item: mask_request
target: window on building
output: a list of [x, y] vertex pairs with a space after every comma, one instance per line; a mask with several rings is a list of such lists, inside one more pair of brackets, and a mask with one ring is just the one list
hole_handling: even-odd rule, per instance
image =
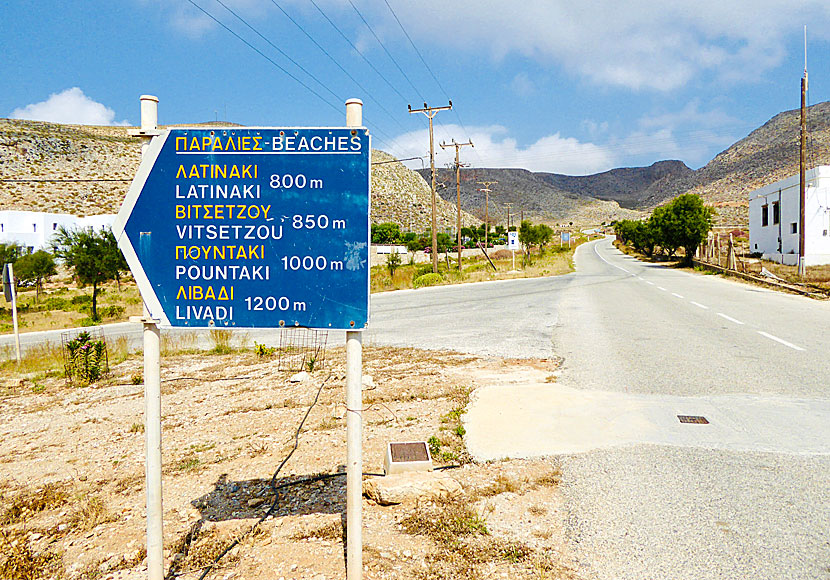
[[792, 222], [790, 225], [790, 230], [791, 234], [797, 234], [798, 232], [798, 223], [796, 222]]
[[780, 223], [780, 202], [773, 202], [772, 206], [773, 208], [773, 224], [777, 224]]
[[37, 224], [33, 224], [33, 231], [36, 232], [37, 230]]
[[765, 204], [765, 205], [762, 206], [761, 210], [761, 225], [764, 226], [768, 226], [769, 224], [769, 206]]

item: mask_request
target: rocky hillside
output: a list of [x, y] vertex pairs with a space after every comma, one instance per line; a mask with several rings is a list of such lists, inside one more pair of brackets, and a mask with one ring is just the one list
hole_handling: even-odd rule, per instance
[[670, 181], [682, 179], [694, 172], [681, 161], [670, 160], [657, 162], [647, 167], [618, 168], [597, 174], [584, 176], [572, 176], [548, 173], [536, 173], [537, 176], [558, 188], [572, 193], [604, 200], [615, 201], [622, 207], [632, 209], [643, 209], [653, 204], [653, 200], [645, 201], [653, 193], [650, 188], [656, 182], [660, 180]]
[[[700, 195], [718, 210], [718, 222], [723, 225], [747, 226], [748, 222], [748, 193], [758, 188], [798, 173], [799, 169], [799, 142], [800, 110], [792, 110], [777, 115], [761, 127], [719, 154], [703, 168], [683, 176], [673, 176], [662, 179], [653, 184], [647, 193], [646, 203], [654, 207], [666, 199], [684, 193], [694, 193]], [[830, 102], [823, 102], [808, 108], [808, 129], [809, 133], [807, 162], [808, 168], [830, 164]]]
[[[513, 215], [517, 216], [516, 224], [522, 216], [535, 222], [556, 223], [594, 224], [641, 215], [639, 213], [622, 209], [615, 201], [602, 201], [586, 195], [559, 187], [546, 178], [547, 174], [535, 173], [522, 169], [487, 169], [476, 168], [461, 170], [461, 207], [483, 221], [485, 216], [486, 195], [480, 182], [498, 181], [490, 187], [489, 200], [489, 216], [492, 221], [505, 224], [507, 215], [506, 203], [512, 204], [511, 219], [513, 224]], [[446, 200], [456, 201], [455, 172], [450, 169], [436, 169], [436, 181], [439, 185], [439, 193]], [[430, 169], [417, 171], [426, 179], [430, 179]]]
[[[127, 128], [70, 125], [14, 120], [0, 119], [0, 179], [45, 180], [20, 182], [0, 181], [0, 210], [25, 210], [75, 214], [81, 216], [117, 212], [140, 162], [140, 145], [138, 140], [127, 136]], [[372, 220], [376, 223], [392, 221], [399, 223], [404, 230], [424, 231], [431, 226], [431, 195], [429, 185], [416, 173], [408, 169], [383, 152], [372, 151]], [[439, 228], [443, 229], [456, 223], [457, 212], [454, 204], [439, 199], [438, 210]], [[461, 219], [464, 225], [479, 223], [475, 217], [464, 212]]]

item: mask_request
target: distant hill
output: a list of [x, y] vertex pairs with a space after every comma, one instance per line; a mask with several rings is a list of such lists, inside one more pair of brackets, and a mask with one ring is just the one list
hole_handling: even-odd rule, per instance
[[564, 191], [604, 200], [617, 201], [621, 207], [632, 209], [644, 209], [652, 203], [650, 187], [659, 180], [672, 180], [683, 179], [694, 172], [681, 161], [669, 160], [657, 162], [647, 167], [620, 168], [593, 175], [581, 176], [571, 176], [549, 173], [535, 173], [542, 179]]
[[[127, 127], [67, 125], [29, 121], [0, 119], [0, 179], [56, 180], [52, 181], [0, 182], [0, 210], [25, 210], [75, 214], [83, 216], [117, 212], [140, 162], [140, 141], [127, 136]], [[431, 193], [428, 184], [417, 174], [381, 151], [372, 150], [372, 220], [376, 223], [391, 221], [399, 223], [404, 230], [425, 231], [431, 225]], [[456, 224], [457, 212], [454, 203], [439, 200], [437, 208], [440, 229]], [[464, 212], [462, 216], [463, 225], [478, 224], [478, 219]], [[215, 127], [232, 125], [227, 123], [208, 123], [201, 126]]]
[[[718, 155], [703, 168], [682, 176], [668, 176], [655, 182], [647, 191], [644, 203], [650, 206], [659, 205], [662, 201], [684, 193], [696, 193], [718, 211], [718, 222], [724, 225], [748, 225], [748, 193], [758, 188], [799, 173], [799, 159], [800, 109], [779, 113], [765, 124]], [[808, 168], [830, 164], [830, 102], [824, 102], [809, 107], [807, 116], [809, 133], [807, 162]]]

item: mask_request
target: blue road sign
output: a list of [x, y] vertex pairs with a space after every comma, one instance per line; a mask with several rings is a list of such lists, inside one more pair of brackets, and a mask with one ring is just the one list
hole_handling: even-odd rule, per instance
[[151, 316], [166, 326], [189, 327], [243, 327], [274, 328], [284, 326], [319, 328], [360, 329], [368, 322], [369, 280], [370, 137], [366, 128], [197, 128], [168, 130], [152, 141], [112, 229], [136, 279]]

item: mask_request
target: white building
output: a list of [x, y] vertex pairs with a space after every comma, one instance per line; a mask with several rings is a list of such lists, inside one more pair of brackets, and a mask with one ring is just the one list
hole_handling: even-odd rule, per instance
[[17, 243], [24, 247], [29, 253], [42, 249], [48, 249], [52, 237], [61, 226], [71, 229], [86, 228], [92, 227], [97, 230], [110, 228], [115, 215], [105, 214], [82, 217], [66, 214], [57, 214], [27, 211], [2, 210], [0, 214], [0, 243]]
[[[790, 265], [797, 265], [799, 251], [799, 231], [800, 207], [799, 176], [795, 175], [749, 193], [750, 251], [763, 254], [763, 258]], [[830, 264], [830, 166], [820, 166], [806, 172], [805, 235], [805, 266]]]

